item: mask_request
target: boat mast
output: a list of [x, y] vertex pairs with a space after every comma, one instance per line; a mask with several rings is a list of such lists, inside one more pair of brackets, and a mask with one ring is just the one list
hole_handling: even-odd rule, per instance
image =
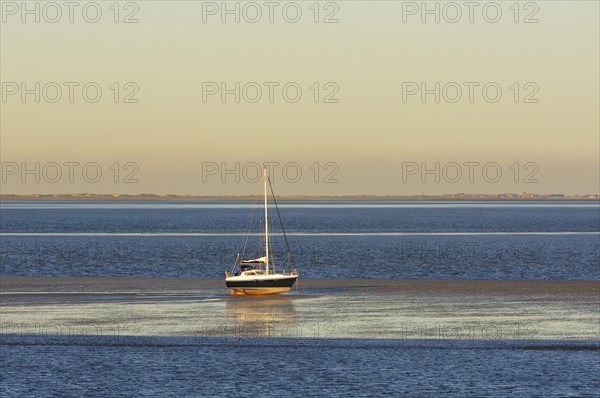
[[264, 198], [265, 220], [265, 248], [266, 252], [265, 257], [266, 273], [269, 274], [269, 248], [268, 215], [267, 191], [267, 178], [268, 178], [267, 174], [266, 167], [263, 168], [264, 186]]

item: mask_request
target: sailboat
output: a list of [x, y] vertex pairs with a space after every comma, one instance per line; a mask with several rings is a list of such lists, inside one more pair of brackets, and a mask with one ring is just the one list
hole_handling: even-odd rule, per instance
[[264, 192], [264, 249], [262, 257], [251, 259], [244, 259], [245, 249], [242, 253], [238, 253], [231, 271], [226, 271], [225, 276], [225, 282], [231, 294], [263, 295], [283, 293], [289, 291], [298, 280], [299, 274], [295, 268], [290, 272], [276, 272], [275, 265], [272, 259], [272, 253], [270, 252], [269, 239], [268, 191], [266, 186], [269, 186], [279, 218], [288, 253], [288, 259], [293, 263], [290, 246], [289, 246], [277, 204], [271, 185], [266, 168], [263, 168]]

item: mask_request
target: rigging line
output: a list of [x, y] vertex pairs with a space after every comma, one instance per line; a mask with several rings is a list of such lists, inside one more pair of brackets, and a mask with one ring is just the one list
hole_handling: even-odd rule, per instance
[[253, 206], [250, 212], [248, 222], [245, 231], [245, 235], [243, 241], [242, 255], [245, 255], [245, 253], [249, 237], [249, 234], [253, 220], [254, 215], [255, 207]]
[[[261, 219], [259, 223], [259, 237], [258, 244], [255, 248], [254, 254], [252, 256], [253, 258], [257, 258], [266, 256], [266, 251], [263, 251], [265, 247], [265, 243], [264, 230], [265, 232], [264, 224], [264, 220]], [[259, 263], [259, 267], [263, 268], [262, 267], [264, 263]]]
[[[277, 272], [276, 271], [276, 267], [274, 251], [275, 244], [270, 244], [269, 247], [269, 254], [273, 270], [273, 273]], [[273, 230], [272, 226], [272, 222], [271, 220], [270, 228], [271, 232]]]
[[241, 260], [243, 260], [245, 257], [246, 250], [249, 238], [255, 212], [258, 203], [259, 197], [258, 192], [255, 197], [253, 205], [250, 212], [246, 228], [245, 236], [243, 240], [243, 244]]
[[[250, 212], [249, 217], [247, 222], [246, 231], [245, 235], [240, 245], [240, 250], [236, 259], [236, 264], [234, 265], [234, 269], [237, 264], [238, 257], [240, 261], [244, 259], [247, 244], [249, 235], [250, 227], [252, 222], [254, 210], [254, 206]], [[241, 258], [240, 255], [240, 251], [241, 253]]]
[[243, 260], [245, 252], [251, 226], [256, 205], [257, 197], [253, 206], [252, 207], [247, 220], [246, 229], [245, 227], [246, 232], [244, 237], [239, 244], [237, 248], [236, 258], [233, 265], [231, 269], [231, 273], [234, 273], [236, 267], [239, 261]]
[[286, 245], [288, 253], [289, 258], [292, 266], [295, 267], [295, 263], [292, 254], [290, 246], [286, 235], [285, 230], [281, 216], [279, 210], [272, 186], [270, 180], [270, 178], [266, 178], [269, 184], [270, 189], [278, 216], [279, 221], [281, 226], [283, 235]]

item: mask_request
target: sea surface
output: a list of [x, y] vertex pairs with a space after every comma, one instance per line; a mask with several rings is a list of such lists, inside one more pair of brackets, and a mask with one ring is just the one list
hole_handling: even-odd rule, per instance
[[[0, 396], [252, 396], [503, 397], [507, 396], [600, 397], [600, 301], [587, 281], [600, 281], [600, 203], [596, 201], [495, 201], [279, 200], [279, 206], [295, 261], [288, 260], [276, 210], [271, 209], [276, 267], [300, 269], [300, 289], [289, 294], [263, 298], [229, 296], [220, 279], [241, 251], [245, 257], [259, 256], [262, 208], [253, 209], [253, 200], [4, 200], [0, 202], [0, 274], [4, 279], [0, 311]], [[412, 279], [421, 279], [424, 287], [407, 289]], [[446, 279], [464, 283], [465, 288], [447, 286]], [[252, 232], [243, 251], [245, 231]], [[538, 284], [525, 285], [510, 281], [531, 281]], [[555, 280], [573, 281], [557, 286]], [[381, 288], [381, 279], [392, 283]]]
[[597, 344], [558, 344], [551, 342], [488, 342], [456, 341], [451, 344], [435, 341], [318, 340], [250, 341], [215, 338], [143, 338], [53, 337], [37, 343], [35, 338], [4, 336], [0, 348], [3, 371], [0, 393], [6, 396], [164, 396], [172, 397], [223, 396], [346, 397], [350, 396], [379, 397], [427, 397], [446, 396], [469, 397], [597, 397], [600, 387]]
[[[421, 202], [378, 200], [307, 200], [279, 200], [279, 208], [293, 253], [293, 262], [288, 259], [282, 235], [272, 236], [275, 264], [283, 269], [297, 268], [305, 278], [472, 279], [600, 279], [600, 205], [598, 201], [429, 201]], [[251, 231], [244, 257], [260, 256], [262, 209], [254, 201], [246, 199], [198, 200], [5, 200], [0, 203], [0, 275], [207, 277], [220, 277], [234, 262], [237, 253], [242, 251], [245, 231]], [[275, 210], [271, 209], [272, 232], [281, 234], [281, 228]]]

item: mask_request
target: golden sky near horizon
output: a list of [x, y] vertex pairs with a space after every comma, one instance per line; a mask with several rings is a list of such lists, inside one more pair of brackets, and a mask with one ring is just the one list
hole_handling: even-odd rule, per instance
[[471, 10], [459, 3], [427, 2], [431, 8], [439, 7], [439, 22], [421, 9], [421, 2], [363, 1], [315, 2], [276, 2], [271, 10], [261, 2], [227, 2], [231, 10], [238, 6], [239, 23], [235, 14], [222, 14], [222, 2], [180, 1], [121, 2], [116, 9], [112, 1], [82, 2], [73, 11], [73, 23], [69, 22], [69, 9], [48, 7], [44, 2], [28, 2], [33, 14], [22, 13], [21, 2], [2, 2], [0, 38], [2, 194], [91, 192], [102, 193], [253, 194], [255, 162], [278, 162], [272, 173], [278, 194], [432, 194], [466, 192], [598, 193], [600, 176], [599, 73], [599, 2], [587, 1], [497, 2], [480, 2]]

